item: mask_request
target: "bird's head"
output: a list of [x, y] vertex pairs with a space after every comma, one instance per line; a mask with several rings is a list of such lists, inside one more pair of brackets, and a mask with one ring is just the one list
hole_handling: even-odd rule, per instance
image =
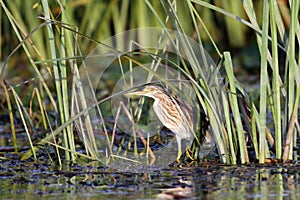
[[166, 98], [165, 97], [166, 93], [162, 87], [161, 86], [153, 85], [147, 85], [140, 88], [136, 88], [126, 93], [125, 92], [125, 96], [129, 97], [144, 96], [150, 97], [156, 99]]

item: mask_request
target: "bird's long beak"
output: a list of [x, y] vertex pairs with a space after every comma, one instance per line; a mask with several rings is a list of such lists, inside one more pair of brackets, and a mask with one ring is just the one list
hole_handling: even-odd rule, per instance
[[127, 97], [136, 97], [141, 96], [145, 94], [145, 91], [141, 90], [138, 90], [134, 91], [130, 91], [123, 94]]

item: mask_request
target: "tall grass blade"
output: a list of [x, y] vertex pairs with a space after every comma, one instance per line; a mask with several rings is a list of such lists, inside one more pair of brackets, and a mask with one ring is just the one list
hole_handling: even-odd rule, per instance
[[273, 1], [269, 1], [271, 2], [270, 7], [270, 23], [272, 42], [271, 40], [272, 45], [273, 77], [272, 84], [273, 100], [274, 104], [272, 106], [274, 107], [274, 111], [273, 115], [275, 127], [276, 150], [276, 158], [281, 159], [282, 147], [281, 120], [281, 109], [280, 94], [280, 90], [281, 86], [279, 80], [279, 67], [278, 60], [279, 62], [278, 51], [278, 45], [277, 32], [275, 6], [275, 2]]
[[[287, 112], [286, 116], [288, 120], [292, 118], [293, 111], [294, 107], [295, 93], [295, 85], [296, 85], [295, 81], [297, 81], [297, 87], [299, 87], [300, 81], [300, 72], [299, 67], [296, 63], [296, 59], [295, 55], [296, 49], [295, 47], [296, 43], [295, 38], [296, 40], [296, 30], [297, 26], [298, 28], [297, 34], [299, 38], [299, 21], [298, 17], [299, 7], [299, 0], [295, 0], [291, 2], [291, 14], [292, 12], [291, 18], [289, 34], [288, 45], [287, 49], [288, 69], [288, 75], [287, 84], [288, 88], [287, 89], [288, 93], [287, 98]], [[290, 159], [292, 159], [292, 153], [293, 149], [291, 148], [290, 147], [289, 158]], [[295, 145], [293, 144], [294, 140], [290, 141], [292, 142], [291, 146]], [[296, 135], [293, 130], [294, 137], [296, 138]], [[298, 37], [298, 41], [299, 43], [299, 39]]]
[[269, 7], [268, 0], [264, 0], [263, 9], [263, 15], [262, 32], [262, 36], [261, 53], [260, 51], [261, 58], [260, 91], [260, 102], [259, 123], [259, 153], [260, 151], [259, 159], [259, 163], [264, 163], [265, 161], [265, 152], [267, 147], [265, 142], [266, 138], [266, 123], [267, 101], [267, 88], [269, 77], [268, 79], [267, 66], [267, 61], [268, 43], [268, 39], [269, 17]]
[[10, 125], [11, 129], [13, 143], [14, 147], [14, 151], [17, 152], [18, 152], [17, 141], [16, 135], [16, 131], [14, 123], [14, 119], [13, 112], [11, 104], [10, 96], [9, 95], [8, 90], [5, 83], [2, 81], [1, 80], [1, 84], [4, 89], [5, 93], [5, 94], [7, 105], [9, 112]]
[[293, 108], [293, 112], [291, 118], [289, 122], [289, 125], [287, 133], [285, 145], [283, 155], [282, 157], [283, 161], [287, 161], [290, 157], [290, 152], [293, 151], [293, 135], [295, 127], [295, 126], [297, 119], [299, 105], [300, 93], [300, 87], [298, 86], [295, 102]]
[[224, 52], [224, 63], [226, 71], [226, 74], [229, 82], [230, 90], [229, 98], [232, 112], [234, 117], [234, 120], [238, 137], [239, 148], [240, 152], [240, 156], [241, 162], [242, 164], [249, 163], [249, 159], [246, 144], [243, 127], [241, 118], [240, 111], [238, 104], [237, 95], [237, 91], [235, 85], [235, 77], [234, 77], [232, 64], [231, 57], [229, 52]]
[[[33, 156], [36, 161], [37, 159], [36, 154], [36, 150], [33, 145], [29, 131], [27, 126], [27, 122], [26, 122], [25, 118], [27, 112], [24, 107], [21, 100], [20, 99], [18, 95], [15, 90], [11, 87], [10, 88], [13, 94], [20, 116], [27, 135], [30, 146], [31, 151]], [[25, 114], [25, 116], [23, 115]]]
[[233, 132], [231, 127], [232, 125], [231, 120], [231, 116], [228, 103], [228, 97], [227, 97], [225, 92], [222, 92], [223, 106], [225, 118], [225, 121], [228, 138], [228, 142], [225, 143], [229, 143], [229, 150], [230, 154], [229, 159], [230, 157], [230, 163], [235, 165], [236, 163], [237, 165], [237, 161], [236, 154], [237, 154], [234, 147], [234, 138], [233, 136], [234, 132]]
[[[62, 80], [61, 82], [62, 86], [63, 107], [65, 120], [66, 122], [70, 117], [70, 110], [68, 93], [67, 72], [67, 64], [65, 58], [58, 62], [60, 62], [60, 72]], [[60, 56], [61, 58], [70, 57], [74, 57], [75, 49], [72, 40], [72, 32], [71, 32], [67, 30], [63, 27], [61, 27], [60, 44]], [[71, 125], [67, 127], [67, 140], [69, 144], [70, 149], [74, 152], [75, 150], [75, 143], [73, 135], [73, 124], [69, 124]], [[62, 17], [61, 22], [66, 24], [70, 23], [70, 21], [68, 17], [70, 12], [63, 8], [66, 8], [66, 0], [63, 0], [61, 4], [60, 5], [62, 12]], [[69, 62], [71, 70], [72, 69], [74, 69], [73, 64], [74, 63], [71, 59]], [[75, 160], [76, 158], [74, 154], [71, 154], [71, 160]], [[58, 3], [60, 3], [59, 0]]]

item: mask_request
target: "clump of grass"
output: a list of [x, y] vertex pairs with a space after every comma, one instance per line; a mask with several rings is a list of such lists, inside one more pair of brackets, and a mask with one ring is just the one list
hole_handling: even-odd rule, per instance
[[[99, 161], [99, 157], [92, 120], [89, 114], [92, 106], [96, 109], [102, 125], [103, 132], [107, 135], [107, 127], [103, 115], [103, 104], [115, 96], [104, 97], [100, 101], [95, 97], [94, 105], [88, 105], [85, 99], [84, 90], [80, 84], [79, 64], [85, 65], [83, 52], [88, 52], [96, 45], [105, 45], [97, 42], [128, 28], [160, 26], [170, 35], [169, 27], [182, 35], [178, 38], [169, 38], [178, 54], [182, 55], [179, 49], [184, 49], [185, 60], [179, 57], [177, 63], [165, 56], [165, 52], [138, 52], [127, 54], [117, 61], [122, 72], [122, 59], [127, 60], [130, 71], [133, 64], [147, 68], [135, 57], [149, 55], [153, 62], [148, 75], [158, 77], [153, 67], [158, 63], [170, 64], [190, 81], [198, 101], [210, 122], [210, 131], [214, 138], [221, 162], [231, 164], [253, 162], [249, 157], [249, 145], [254, 148], [255, 158], [263, 163], [275, 153], [272, 157], [286, 161], [296, 159], [293, 153], [299, 131], [298, 125], [299, 81], [299, 50], [296, 46], [299, 42], [299, 0], [288, 1], [290, 5], [283, 8], [273, 1], [264, 0], [263, 4], [253, 5], [252, 0], [246, 0], [233, 5], [225, 4], [221, 7], [200, 0], [184, 1], [139, 1], [135, 5], [126, 0], [119, 4], [112, 0], [107, 5], [103, 2], [78, 5], [61, 0], [50, 6], [46, 0], [42, 0], [40, 5], [34, 1], [23, 3], [11, 2], [7, 3], [0, 0], [1, 8], [8, 23], [6, 30], [13, 30], [17, 41], [16, 47], [8, 57], [1, 70], [0, 78], [4, 79], [4, 72], [11, 57], [18, 49], [22, 49], [28, 59], [32, 71], [38, 79], [41, 85], [33, 90], [37, 97], [44, 129], [49, 133], [36, 144], [32, 142], [28, 127], [36, 128], [25, 105], [13, 88], [8, 88], [4, 85], [9, 111], [12, 103], [7, 92], [11, 92], [27, 134], [31, 150], [22, 158], [27, 158], [33, 155], [36, 160], [36, 148], [47, 145], [54, 147], [60, 164], [62, 162], [60, 152], [64, 151], [64, 158], [69, 161], [76, 161], [80, 155]], [[235, 46], [246, 44], [244, 32], [248, 29], [254, 30], [260, 55], [260, 98], [257, 105], [240, 85], [234, 74], [231, 54], [218, 48], [217, 34], [221, 29], [212, 21], [213, 17], [224, 21], [228, 34], [228, 41]], [[222, 62], [216, 67], [207, 58], [203, 44], [208, 41]], [[73, 129], [75, 125], [80, 133], [86, 151], [85, 155], [78, 153]], [[199, 48], [196, 52], [186, 35], [193, 35], [199, 43]], [[147, 38], [146, 33], [135, 38], [137, 45]], [[85, 8], [80, 21], [75, 13], [81, 11], [77, 5]], [[50, 111], [55, 111], [56, 120], [51, 120]], [[284, 70], [281, 70], [280, 59], [284, 60]], [[274, 125], [274, 130], [271, 134], [269, 124]], [[107, 90], [106, 85], [102, 84], [100, 89]], [[19, 12], [25, 4], [25, 13]], [[285, 53], [282, 59], [279, 55], [279, 51]], [[221, 77], [219, 72], [221, 68], [225, 72]], [[10, 111], [11, 121], [13, 131], [12, 111]], [[267, 115], [271, 116], [271, 122], [267, 121]], [[29, 15], [34, 9], [36, 16]], [[127, 15], [127, 10], [132, 10], [131, 15]], [[76, 22], [80, 22], [80, 26], [75, 27]], [[148, 17], [155, 20], [144, 20]], [[110, 47], [118, 53], [118, 49]], [[167, 81], [166, 85], [173, 85]], [[50, 104], [45, 106], [46, 100]], [[260, 9], [254, 8], [261, 5]], [[111, 142], [109, 137], [106, 142]], [[142, 15], [147, 17], [137, 17]]]
[[[295, 54], [295, 40], [297, 34], [294, 28], [300, 26], [295, 13], [298, 13], [299, 7], [297, 1], [293, 1], [290, 11], [291, 14], [289, 18], [291, 27], [283, 27], [282, 16], [277, 5], [274, 1], [269, 5], [268, 1], [264, 1], [263, 8], [262, 29], [259, 28], [252, 1], [243, 1], [243, 7], [250, 20], [250, 23], [236, 16], [237, 21], [246, 25], [255, 30], [257, 38], [257, 44], [260, 50], [261, 60], [261, 73], [259, 111], [256, 113], [256, 106], [248, 101], [248, 105], [252, 105], [252, 119], [256, 124], [252, 124], [252, 128], [246, 132], [241, 123], [238, 107], [236, 102], [237, 92], [234, 88], [239, 85], [233, 76], [231, 68], [231, 59], [229, 53], [225, 52], [224, 56], [226, 72], [226, 77], [228, 77], [230, 88], [229, 101], [232, 108], [234, 122], [230, 124], [228, 118], [226, 122], [228, 132], [231, 132], [231, 127], [235, 127], [235, 132], [238, 136], [237, 140], [240, 146], [235, 150], [235, 154], [240, 154], [240, 163], [246, 163], [250, 161], [247, 158], [247, 151], [244, 134], [246, 133], [253, 137], [251, 143], [257, 150], [256, 157], [260, 163], [264, 163], [266, 158], [270, 157], [269, 149], [267, 141], [268, 129], [266, 119], [267, 113], [272, 113], [272, 122], [268, 123], [274, 123], [275, 129], [273, 137], [275, 141], [275, 158], [286, 160], [293, 159], [292, 154], [295, 143], [295, 139], [299, 132], [291, 117], [291, 113], [297, 114], [292, 111], [298, 104], [294, 94], [298, 89], [297, 80], [300, 73], [295, 73], [298, 66]], [[281, 75], [279, 71], [279, 62], [278, 49], [284, 50], [286, 63], [285, 69], [284, 80], [281, 79]], [[195, 0], [194, 2], [202, 6], [204, 6], [221, 13], [228, 17], [236, 17], [226, 11], [204, 2]], [[288, 145], [289, 153], [282, 154], [283, 146], [281, 142], [286, 141], [285, 145]], [[259, 137], [254, 137], [252, 130], [258, 130]], [[289, 38], [284, 38], [283, 32], [289, 32]], [[287, 135], [287, 127], [290, 127], [291, 134]], [[279, 43], [279, 41], [289, 41], [286, 43]], [[271, 44], [271, 53], [268, 45]], [[271, 30], [271, 36], [268, 31], [268, 30]], [[293, 117], [299, 118], [294, 115]], [[278, 34], [280, 37], [278, 40]]]

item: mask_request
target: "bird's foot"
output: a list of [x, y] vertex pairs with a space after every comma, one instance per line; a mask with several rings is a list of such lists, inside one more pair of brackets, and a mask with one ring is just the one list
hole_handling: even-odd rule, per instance
[[188, 146], [185, 152], [186, 157], [192, 161], [195, 161], [194, 157], [192, 156], [193, 152], [190, 147], [191, 146]]

